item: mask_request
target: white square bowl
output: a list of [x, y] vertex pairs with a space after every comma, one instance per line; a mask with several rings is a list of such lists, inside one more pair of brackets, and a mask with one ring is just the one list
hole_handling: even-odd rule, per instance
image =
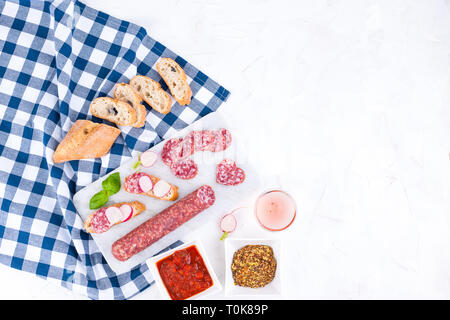
[[186, 243], [175, 248], [155, 256], [149, 258], [146, 262], [159, 290], [164, 298], [170, 300], [171, 298], [164, 284], [157, 268], [156, 263], [162, 259], [173, 254], [176, 251], [195, 245], [199, 252], [213, 281], [213, 285], [207, 289], [185, 300], [202, 299], [211, 294], [221, 291], [222, 287], [208, 259], [203, 246], [199, 240], [195, 240]]
[[[225, 241], [225, 295], [230, 296], [248, 296], [253, 295], [276, 296], [280, 296], [282, 293], [281, 266], [281, 250], [282, 248], [280, 239], [239, 239], [227, 238]], [[272, 247], [277, 264], [277, 267], [274, 279], [270, 283], [263, 287], [259, 288], [251, 288], [238, 286], [234, 284], [231, 268], [234, 252], [246, 245], [267, 245]]]

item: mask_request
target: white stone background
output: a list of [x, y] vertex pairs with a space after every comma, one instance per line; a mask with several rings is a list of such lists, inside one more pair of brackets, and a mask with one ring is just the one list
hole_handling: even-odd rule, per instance
[[[449, 80], [450, 72], [450, 1], [349, 1], [305, 1], [245, 0], [211, 1], [85, 0], [86, 4], [145, 27], [150, 35], [181, 55], [232, 92], [222, 112], [248, 146], [248, 159], [261, 175], [265, 188], [280, 187], [296, 198], [299, 211], [295, 222], [288, 230], [275, 234], [284, 240], [285, 299], [450, 299], [450, 200], [449, 196], [450, 108]], [[52, 282], [0, 265], [0, 299], [87, 299]], [[223, 275], [223, 262], [215, 244], [205, 246], [219, 276]], [[274, 236], [265, 233], [250, 220], [235, 236]], [[157, 299], [161, 296], [153, 285], [134, 299]], [[217, 230], [200, 232], [202, 239], [217, 238]], [[211, 298], [223, 299], [223, 292]]]

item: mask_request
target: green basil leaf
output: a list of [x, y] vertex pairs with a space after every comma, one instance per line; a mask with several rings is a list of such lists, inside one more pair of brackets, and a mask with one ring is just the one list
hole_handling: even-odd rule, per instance
[[106, 179], [102, 182], [102, 186], [104, 191], [106, 191], [108, 196], [110, 196], [116, 193], [120, 190], [121, 187], [120, 174], [121, 173], [117, 172], [113, 174], [112, 174]]
[[108, 195], [106, 191], [104, 190], [102, 190], [94, 195], [90, 200], [89, 207], [92, 210], [98, 209], [99, 208], [106, 204], [108, 200]]

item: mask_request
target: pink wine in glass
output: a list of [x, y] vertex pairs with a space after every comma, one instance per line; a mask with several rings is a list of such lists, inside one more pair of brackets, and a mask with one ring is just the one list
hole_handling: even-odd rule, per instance
[[285, 229], [291, 225], [295, 218], [296, 214], [296, 205], [291, 196], [284, 192], [279, 190], [272, 190], [259, 196], [256, 202], [255, 211], [257, 219], [262, 226], [267, 229], [273, 231], [280, 231]]

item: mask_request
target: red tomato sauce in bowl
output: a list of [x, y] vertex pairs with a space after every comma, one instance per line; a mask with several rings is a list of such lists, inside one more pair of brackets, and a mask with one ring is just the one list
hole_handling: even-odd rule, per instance
[[191, 297], [207, 289], [213, 285], [213, 280], [195, 244], [186, 248], [176, 251], [172, 254], [158, 261], [156, 264], [158, 271], [171, 299], [176, 300], [183, 300]]

